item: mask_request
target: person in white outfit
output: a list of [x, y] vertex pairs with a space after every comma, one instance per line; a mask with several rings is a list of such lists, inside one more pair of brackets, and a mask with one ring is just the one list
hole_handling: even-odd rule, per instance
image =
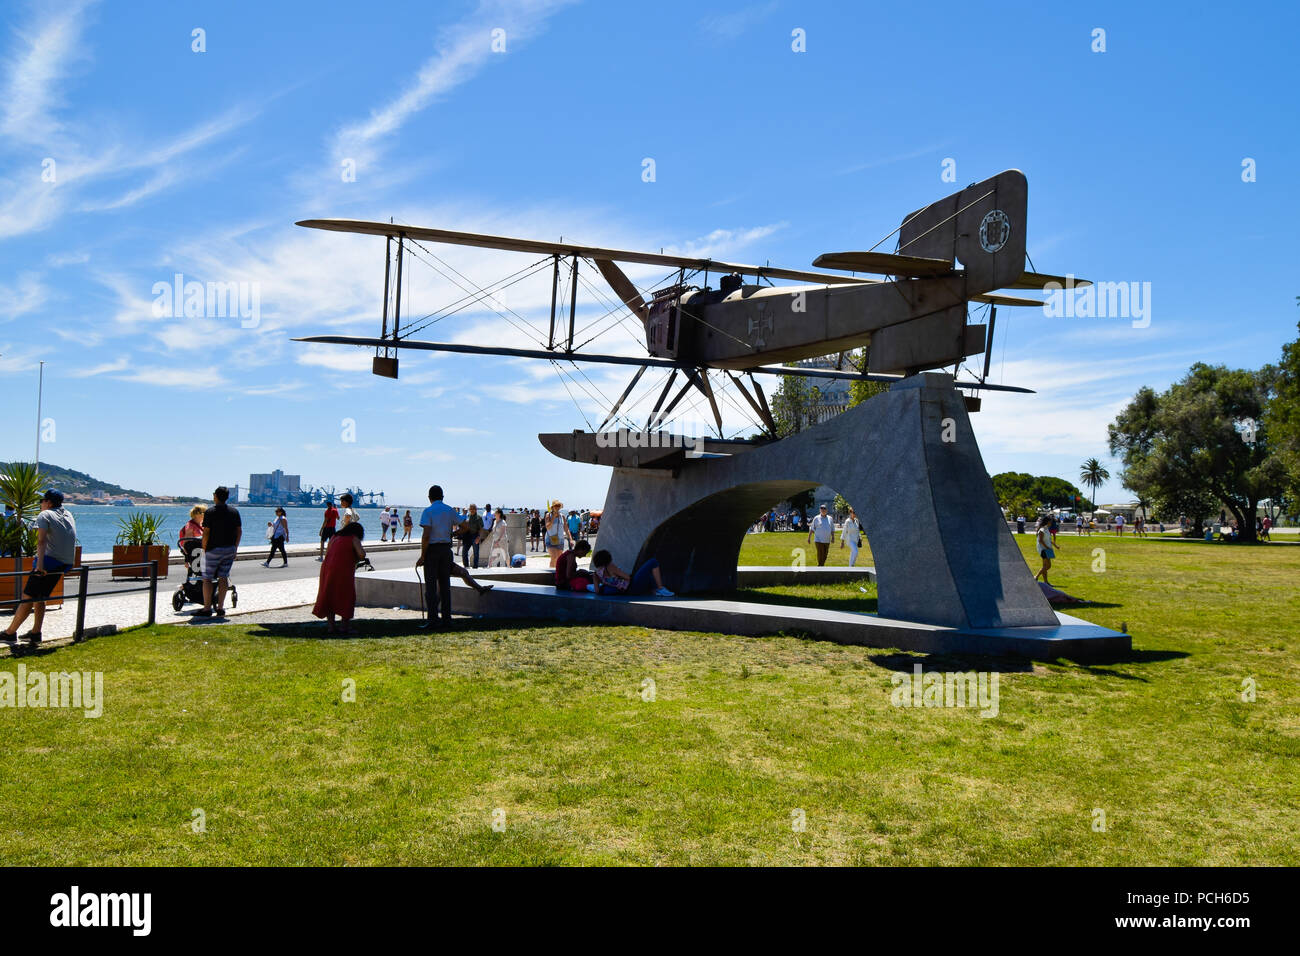
[[842, 550], [847, 544], [850, 551], [849, 562], [850, 568], [855, 566], [861, 544], [861, 528], [854, 509], [850, 508], [842, 529], [840, 546]]
[[489, 538], [490, 547], [488, 567], [508, 567], [510, 563], [507, 522], [502, 509], [497, 509], [494, 515], [490, 512], [485, 512], [485, 520], [488, 515], [492, 515], [493, 520]]

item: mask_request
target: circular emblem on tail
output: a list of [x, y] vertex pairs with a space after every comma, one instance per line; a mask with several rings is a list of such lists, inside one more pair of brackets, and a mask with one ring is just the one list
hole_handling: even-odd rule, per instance
[[1010, 220], [1006, 214], [998, 208], [986, 213], [981, 222], [979, 232], [980, 243], [985, 252], [995, 253], [1001, 249], [1009, 239], [1011, 228]]

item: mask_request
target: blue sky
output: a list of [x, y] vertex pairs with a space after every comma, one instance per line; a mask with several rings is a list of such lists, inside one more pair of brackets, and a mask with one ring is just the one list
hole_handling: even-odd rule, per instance
[[[1150, 325], [1137, 329], [1129, 318], [1050, 318], [1034, 309], [1000, 311], [991, 377], [1038, 390], [1034, 396], [990, 395], [974, 422], [988, 468], [1076, 477], [1081, 459], [1105, 455], [1105, 424], [1141, 384], [1163, 387], [1198, 360], [1253, 367], [1273, 360], [1296, 333], [1299, 241], [1291, 217], [1300, 201], [1293, 48], [1300, 17], [1293, 4], [1135, 9], [1134, 5], [769, 3], [710, 5], [535, 2], [441, 3], [57, 2], [0, 6], [0, 376], [11, 410], [0, 436], [0, 458], [30, 458], [35, 435], [36, 362], [46, 361], [44, 413], [55, 429], [42, 458], [154, 493], [198, 494], [278, 466], [315, 484], [358, 484], [412, 503], [436, 480], [458, 501], [603, 503], [607, 472], [551, 458], [534, 436], [600, 421], [599, 396], [616, 397], [629, 371], [594, 368], [578, 409], [552, 366], [504, 359], [404, 354], [400, 381], [371, 377], [366, 353], [293, 344], [291, 336], [324, 333], [376, 334], [382, 291], [383, 240], [306, 231], [292, 224], [303, 217], [363, 218], [807, 267], [820, 252], [871, 248], [911, 210], [1006, 168], [1022, 168], [1030, 182], [1029, 252], [1039, 270], [1151, 285]], [[154, 286], [180, 273], [197, 282], [245, 282], [259, 294], [259, 319], [154, 316]], [[482, 308], [435, 324], [429, 337], [527, 346], [528, 336]], [[516, 255], [440, 246], [433, 251], [483, 285], [534, 260]], [[430, 269], [413, 266], [402, 311], [422, 316], [461, 294]], [[550, 278], [509, 289], [504, 304], [537, 325], [546, 322]], [[591, 347], [637, 355], [630, 318]], [[1257, 181], [1242, 182], [1244, 159], [1254, 159]], [[606, 311], [589, 299], [579, 325]], [[955, 161], [956, 184], [941, 181], [945, 160]], [[1105, 52], [1092, 52], [1094, 29], [1105, 29]], [[655, 181], [642, 181], [643, 159], [655, 160]], [[793, 30], [806, 34], [806, 52], [792, 51]], [[504, 30], [505, 52], [492, 51], [494, 29]], [[1114, 481], [1099, 497], [1128, 498]]]

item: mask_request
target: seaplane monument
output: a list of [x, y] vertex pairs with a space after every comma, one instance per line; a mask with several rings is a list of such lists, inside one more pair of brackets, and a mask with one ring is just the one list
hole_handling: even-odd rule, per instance
[[[613, 468], [599, 533], [600, 544], [625, 569], [655, 556], [676, 599], [612, 599], [556, 594], [536, 571], [521, 573], [517, 587], [498, 587], [489, 599], [457, 590], [458, 610], [516, 616], [530, 615], [767, 634], [790, 622], [834, 640], [913, 649], [1088, 659], [1127, 653], [1130, 637], [1055, 612], [1034, 580], [1001, 512], [969, 421], [981, 390], [1030, 391], [987, 381], [997, 306], [1042, 307], [1042, 301], [1000, 291], [1057, 288], [1086, 282], [1026, 270], [1027, 181], [1021, 171], [1007, 170], [909, 214], [880, 244], [897, 236], [893, 252], [856, 251], [820, 254], [812, 265], [842, 274], [354, 220], [305, 220], [299, 226], [386, 237], [383, 312], [379, 337], [316, 335], [298, 341], [374, 348], [373, 373], [396, 379], [400, 349], [635, 366], [631, 380], [595, 430], [538, 435], [543, 447], [564, 459]], [[870, 546], [878, 589], [878, 615], [787, 608], [784, 617], [765, 607], [716, 598], [743, 582], [737, 559], [747, 530], [770, 505], [824, 483], [853, 503]], [[417, 340], [428, 316], [402, 326], [400, 308], [404, 261], [427, 251], [428, 242], [537, 254], [531, 273], [549, 269], [552, 279], [549, 333], [536, 349]], [[887, 390], [821, 424], [781, 438], [758, 375], [857, 379], [889, 383]], [[592, 353], [574, 339], [580, 262], [599, 274], [643, 330], [646, 356]], [[708, 405], [718, 437], [669, 436], [661, 428], [689, 392]], [[718, 390], [729, 383], [762, 425], [763, 435], [745, 439], [724, 437]], [[647, 370], [667, 372], [647, 420], [608, 431]], [[618, 264], [666, 265], [674, 271], [656, 287], [639, 289]], [[982, 375], [962, 380], [957, 371], [967, 359], [984, 354]], [[838, 369], [783, 365], [838, 353]], [[490, 300], [494, 288], [459, 283], [470, 301]], [[988, 306], [984, 324], [970, 322], [972, 306]], [[855, 368], [848, 353], [858, 351], [866, 360]], [[560, 278], [568, 288], [567, 327]], [[376, 579], [371, 588], [402, 585]]]

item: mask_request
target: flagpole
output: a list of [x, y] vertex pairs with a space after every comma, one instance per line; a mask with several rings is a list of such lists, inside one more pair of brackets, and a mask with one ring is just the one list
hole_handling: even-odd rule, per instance
[[39, 472], [39, 461], [40, 449], [41, 427], [42, 404], [43, 396], [43, 367], [45, 363], [42, 360], [39, 364], [38, 397], [38, 412], [36, 426], [36, 444], [35, 463], [37, 471]]

